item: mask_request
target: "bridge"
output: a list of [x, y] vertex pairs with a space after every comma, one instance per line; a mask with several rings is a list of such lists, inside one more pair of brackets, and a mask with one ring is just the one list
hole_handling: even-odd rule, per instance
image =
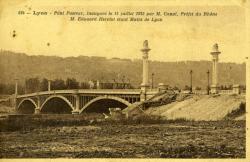
[[15, 87], [15, 108], [17, 112], [22, 114], [45, 113], [67, 113], [80, 114], [86, 112], [108, 112], [108, 109], [118, 107], [123, 109], [136, 102], [143, 101], [148, 99], [158, 92], [157, 90], [153, 90], [149, 88], [149, 67], [148, 52], [151, 50], [148, 46], [148, 42], [146, 39], [143, 44], [143, 48], [141, 50], [143, 54], [142, 58], [143, 62], [142, 80], [141, 89], [88, 89], [66, 90], [57, 90], [51, 91], [50, 82], [48, 82], [48, 91], [33, 93], [30, 94], [18, 95], [17, 89], [18, 90], [17, 80]]
[[136, 102], [142, 101], [143, 99], [148, 98], [156, 94], [158, 90], [149, 90], [145, 93], [140, 89], [78, 89], [74, 90], [58, 90], [46, 91], [28, 94], [21, 95], [17, 95], [15, 103], [16, 103], [16, 111], [21, 114], [36, 114], [43, 113], [48, 114], [52, 113], [61, 114], [69, 113], [78, 114], [92, 112], [96, 112], [103, 113], [108, 112], [108, 108], [115, 108], [113, 107], [125, 108]]

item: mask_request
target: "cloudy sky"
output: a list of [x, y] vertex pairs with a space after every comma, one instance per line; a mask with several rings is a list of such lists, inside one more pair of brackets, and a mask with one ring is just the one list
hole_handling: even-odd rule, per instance
[[[66, 57], [83, 55], [88, 56], [104, 56], [110, 58], [114, 57], [135, 59], [133, 58], [141, 58], [141, 50], [143, 41], [147, 39], [152, 50], [150, 52], [150, 59], [164, 61], [197, 60], [211, 60], [210, 52], [214, 43], [218, 43], [221, 53], [220, 60], [224, 62], [243, 62], [246, 55], [246, 23], [245, 10], [241, 3], [235, 3], [225, 6], [216, 4], [205, 5], [201, 6], [197, 5], [181, 6], [174, 4], [169, 5], [147, 4], [141, 6], [140, 2], [130, 8], [131, 3], [121, 5], [113, 3], [99, 5], [87, 3], [80, 3], [76, 0], [77, 4], [67, 1], [61, 1], [56, 5], [52, 5], [45, 1], [36, 1], [31, 3], [29, 0], [6, 3], [0, 0], [0, 49], [26, 53], [29, 55], [54, 55]], [[16, 14], [22, 9], [26, 12], [41, 11], [53, 12], [57, 10], [86, 11], [94, 11], [98, 12], [113, 11], [142, 11], [155, 12], [159, 11], [164, 12], [204, 12], [208, 11], [217, 13], [217, 16], [212, 16], [188, 17], [184, 16], [172, 17], [163, 17], [163, 22], [77, 22], [70, 22], [68, 16], [54, 16], [53, 14], [48, 16], [20, 15]], [[12, 36], [15, 30], [15, 37]]]

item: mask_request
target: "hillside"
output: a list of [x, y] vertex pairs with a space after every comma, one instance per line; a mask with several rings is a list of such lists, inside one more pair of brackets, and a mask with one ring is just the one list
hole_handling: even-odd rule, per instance
[[[91, 79], [96, 80], [96, 79], [103, 80], [111, 80], [124, 77], [128, 82], [128, 80], [135, 86], [139, 86], [141, 82], [142, 68], [142, 64], [141, 60], [120, 59], [118, 58], [108, 59], [104, 57], [89, 57], [85, 56], [73, 57], [68, 57], [64, 58], [56, 56], [29, 56], [25, 54], [15, 53], [7, 51], [0, 51], [0, 83], [14, 83], [14, 78], [18, 78], [22, 84], [26, 78], [34, 77], [55, 79], [56, 78], [66, 79], [68, 77], [76, 78], [79, 82], [86, 81]], [[169, 85], [174, 86], [183, 87], [190, 84], [190, 78], [189, 71], [193, 69], [193, 86], [198, 86], [204, 88], [207, 84], [207, 70], [211, 70], [211, 61], [191, 61], [169, 62], [152, 61], [150, 64], [150, 75], [153, 71], [155, 85], [161, 82], [163, 82]], [[219, 65], [220, 83], [225, 85], [236, 83], [245, 85], [245, 64], [227, 63], [220, 63]], [[210, 74], [210, 81], [211, 79], [211, 72]]]

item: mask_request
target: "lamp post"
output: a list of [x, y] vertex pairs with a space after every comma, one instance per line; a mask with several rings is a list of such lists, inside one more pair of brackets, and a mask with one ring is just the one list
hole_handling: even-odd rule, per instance
[[128, 89], [131, 89], [130, 79], [128, 77]]
[[126, 89], [125, 82], [125, 78], [126, 78], [124, 74], [122, 78], [122, 82], [123, 86], [122, 84], [123, 89]]
[[229, 78], [230, 84], [228, 85], [234, 85], [234, 79], [232, 77], [232, 66], [230, 66], [229, 69]]
[[18, 94], [18, 79], [16, 77], [15, 82], [15, 96], [19, 95]]
[[14, 101], [15, 109], [17, 109], [17, 102], [18, 88], [18, 80], [16, 77], [15, 82], [15, 88]]
[[154, 73], [152, 73], [152, 77], [151, 80], [152, 78], [152, 82], [151, 85], [152, 83], [151, 87], [153, 90], [154, 86]]
[[48, 83], [48, 91], [51, 91], [51, 80], [49, 78]]
[[49, 75], [49, 79], [47, 79], [48, 83], [48, 85], [47, 90], [50, 91], [53, 89], [52, 86], [53, 82], [52, 77], [52, 73], [50, 71]]
[[208, 69], [207, 74], [207, 95], [209, 95], [210, 88], [209, 85], [210, 84], [209, 81], [209, 77], [210, 71]]
[[192, 93], [192, 76], [193, 72], [194, 71], [190, 70], [190, 93]]
[[24, 86], [24, 94], [27, 94], [27, 86], [26, 79], [25, 77]]

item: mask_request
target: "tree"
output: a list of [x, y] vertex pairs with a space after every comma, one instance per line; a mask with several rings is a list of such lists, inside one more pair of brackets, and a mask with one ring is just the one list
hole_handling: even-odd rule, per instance
[[77, 82], [75, 78], [67, 78], [66, 83], [66, 89], [79, 89], [79, 82]]
[[181, 90], [176, 86], [175, 86], [171, 89], [175, 90], [179, 90], [177, 91]]
[[2, 84], [4, 83], [0, 84], [0, 94], [14, 94], [15, 92], [15, 85], [13, 84]]
[[56, 79], [52, 81], [51, 85], [51, 89], [54, 90], [61, 90], [66, 88], [64, 80], [60, 79]]
[[37, 92], [40, 90], [39, 86], [40, 88], [40, 83], [39, 78], [35, 77], [37, 78], [30, 78], [25, 80], [25, 87], [26, 93], [30, 93]]
[[40, 91], [47, 91], [48, 89], [48, 79], [45, 78], [44, 77], [40, 83]]
[[201, 90], [201, 87], [197, 87], [199, 86], [195, 87], [195, 90]]
[[80, 87], [82, 89], [89, 89], [90, 87], [88, 83], [86, 82], [81, 82]]
[[185, 84], [184, 90], [190, 90], [190, 86], [186, 85]]

